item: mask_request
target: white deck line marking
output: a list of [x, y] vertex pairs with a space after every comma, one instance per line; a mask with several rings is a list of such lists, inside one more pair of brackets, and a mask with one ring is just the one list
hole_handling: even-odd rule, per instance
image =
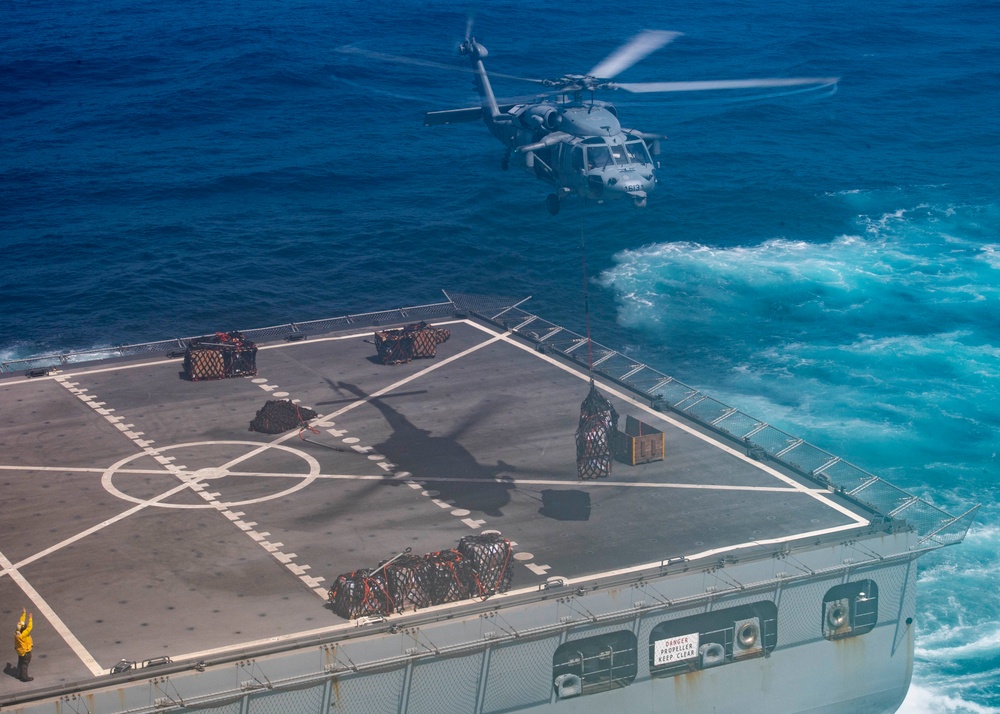
[[13, 565], [7, 557], [0, 553], [0, 564], [31, 601], [39, 614], [45, 617], [48, 622], [94, 676], [105, 675], [105, 671], [48, 604]]
[[[332, 413], [318, 417], [313, 426], [319, 428], [327, 428], [328, 422], [353, 409], [366, 404], [371, 400], [397, 389], [406, 384], [483, 348], [503, 339], [504, 335], [497, 335], [492, 338], [433, 364], [422, 370], [400, 380], [363, 398], [351, 403]], [[289, 439], [297, 437], [298, 432], [293, 430], [287, 434], [281, 436], [253, 451], [224, 465], [224, 468], [230, 469], [237, 464], [262, 452], [271, 446], [280, 444]], [[355, 339], [364, 335], [352, 335]]]
[[[28, 557], [15, 564], [14, 568], [21, 568], [80, 540], [122, 520], [144, 509], [189, 487], [190, 483], [183, 483], [147, 501], [142, 502], [113, 517], [103, 521], [68, 538]], [[0, 571], [0, 576], [8, 574], [5, 569]]]
[[[825, 494], [829, 491], [820, 488], [808, 489], [778, 486], [747, 486], [716, 484], [693, 484], [669, 482], [628, 482], [591, 480], [579, 481], [564, 480], [495, 478], [491, 479], [422, 476], [420, 484], [426, 482], [445, 483], [493, 483], [512, 486], [529, 485], [564, 486], [568, 488], [632, 488], [679, 489], [780, 493], [808, 493]], [[243, 477], [289, 479], [301, 479], [309, 474], [276, 472], [228, 471], [227, 477]], [[371, 481], [389, 481], [386, 475], [332, 474], [317, 473], [315, 479]], [[79, 471], [103, 473], [106, 469], [65, 468], [21, 466], [0, 466], [0, 470], [32, 470]], [[114, 473], [133, 474], [165, 474], [161, 470], [127, 469], [116, 469]], [[414, 488], [420, 485], [416, 482], [412, 482]]]
[[[868, 525], [869, 521], [851, 510], [832, 501], [820, 492], [810, 489], [791, 478], [766, 465], [755, 461], [749, 457], [701, 432], [680, 422], [665, 414], [661, 413], [608, 385], [600, 381], [601, 388], [607, 392], [658, 419], [665, 421], [675, 427], [737, 458], [806, 494], [827, 506], [851, 518], [859, 525]], [[527, 346], [510, 339], [506, 334], [500, 334], [490, 328], [469, 322], [475, 327], [486, 333], [495, 335], [501, 340], [557, 367], [570, 374], [576, 376], [583, 381], [590, 380], [589, 376]]]

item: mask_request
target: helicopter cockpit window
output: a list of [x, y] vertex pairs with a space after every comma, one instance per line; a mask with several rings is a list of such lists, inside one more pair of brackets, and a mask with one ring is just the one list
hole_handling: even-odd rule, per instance
[[614, 163], [610, 152], [607, 146], [599, 146], [589, 145], [586, 150], [587, 158], [587, 163], [588, 169], [606, 168]]
[[644, 142], [640, 141], [634, 141], [625, 143], [626, 150], [629, 156], [629, 160], [634, 163], [647, 164], [652, 162]]

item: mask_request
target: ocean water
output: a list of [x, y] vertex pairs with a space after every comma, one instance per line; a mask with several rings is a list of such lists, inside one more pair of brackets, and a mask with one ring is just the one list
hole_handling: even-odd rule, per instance
[[[997, 1], [889, 0], [882, 3], [723, 0], [695, 6], [676, 3], [492, 3], [218, 0], [69, 2], [0, 0], [0, 360], [439, 301], [441, 289], [533, 297], [526, 308], [575, 330], [583, 329], [583, 247], [593, 336], [957, 513], [976, 502], [984, 505], [965, 543], [921, 558], [914, 683], [902, 711], [913, 714], [1000, 712], [1000, 506], [1000, 317], [1000, 39]], [[422, 128], [423, 111], [476, 105], [477, 99], [456, 49], [471, 17], [475, 35], [491, 50], [487, 68], [512, 76], [549, 77], [586, 70], [644, 28], [682, 31], [685, 35], [621, 75], [623, 81], [816, 75], [842, 77], [837, 94], [772, 93], [610, 97], [627, 126], [665, 133], [659, 188], [646, 207], [568, 203], [555, 219], [544, 211], [545, 186], [524, 173], [500, 171], [501, 148], [479, 124]], [[500, 96], [524, 96], [531, 86], [497, 77]], [[374, 52], [408, 57], [409, 63], [373, 60]]]

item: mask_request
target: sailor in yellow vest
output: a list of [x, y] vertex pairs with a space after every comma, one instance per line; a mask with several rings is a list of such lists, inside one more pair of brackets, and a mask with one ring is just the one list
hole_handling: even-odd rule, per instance
[[28, 666], [30, 662], [33, 645], [31, 634], [33, 627], [33, 618], [31, 614], [22, 609], [22, 614], [15, 632], [15, 648], [18, 655], [17, 675], [20, 680], [24, 682], [29, 682], [33, 680], [33, 677], [28, 676]]

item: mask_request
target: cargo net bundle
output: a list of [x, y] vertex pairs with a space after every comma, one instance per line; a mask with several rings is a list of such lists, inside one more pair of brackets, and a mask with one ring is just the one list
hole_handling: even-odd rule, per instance
[[576, 434], [577, 470], [579, 479], [607, 478], [611, 473], [613, 457], [613, 439], [617, 429], [618, 415], [611, 403], [597, 391], [596, 387], [592, 381], [590, 391], [581, 405], [580, 421]]
[[509, 590], [513, 572], [511, 566], [512, 547], [510, 541], [497, 533], [486, 533], [478, 535], [466, 536], [459, 541], [458, 552], [473, 564], [477, 576], [478, 596], [485, 598], [496, 593]]
[[353, 619], [364, 616], [385, 615], [393, 610], [393, 601], [389, 592], [384, 572], [380, 570], [361, 569], [351, 573], [339, 575], [329, 590], [328, 597], [332, 611], [346, 619]]
[[473, 563], [462, 556], [457, 550], [451, 549], [428, 554], [424, 556], [429, 568], [428, 587], [433, 605], [467, 599], [478, 593], [477, 576]]
[[183, 364], [186, 377], [191, 381], [214, 380], [234, 377], [253, 376], [257, 374], [256, 360], [257, 346], [240, 332], [234, 331], [229, 333], [219, 332], [212, 337], [194, 339], [187, 345]]
[[379, 358], [385, 365], [407, 363], [416, 358], [432, 358], [436, 356], [436, 347], [450, 338], [450, 331], [442, 328], [435, 328], [422, 321], [397, 329], [378, 331], [374, 333], [375, 343]]
[[347, 620], [370, 614], [384, 616], [410, 608], [415, 609], [476, 597], [485, 599], [494, 594], [509, 590], [512, 577], [511, 561], [512, 548], [509, 540], [495, 533], [462, 538], [459, 548], [431, 553], [424, 556], [402, 555], [381, 564], [374, 570], [363, 569], [337, 577], [327, 596], [333, 611]]
[[269, 434], [278, 434], [294, 429], [307, 427], [309, 420], [314, 418], [318, 415], [314, 410], [297, 405], [288, 400], [268, 400], [265, 404], [256, 414], [249, 426], [250, 431]]

